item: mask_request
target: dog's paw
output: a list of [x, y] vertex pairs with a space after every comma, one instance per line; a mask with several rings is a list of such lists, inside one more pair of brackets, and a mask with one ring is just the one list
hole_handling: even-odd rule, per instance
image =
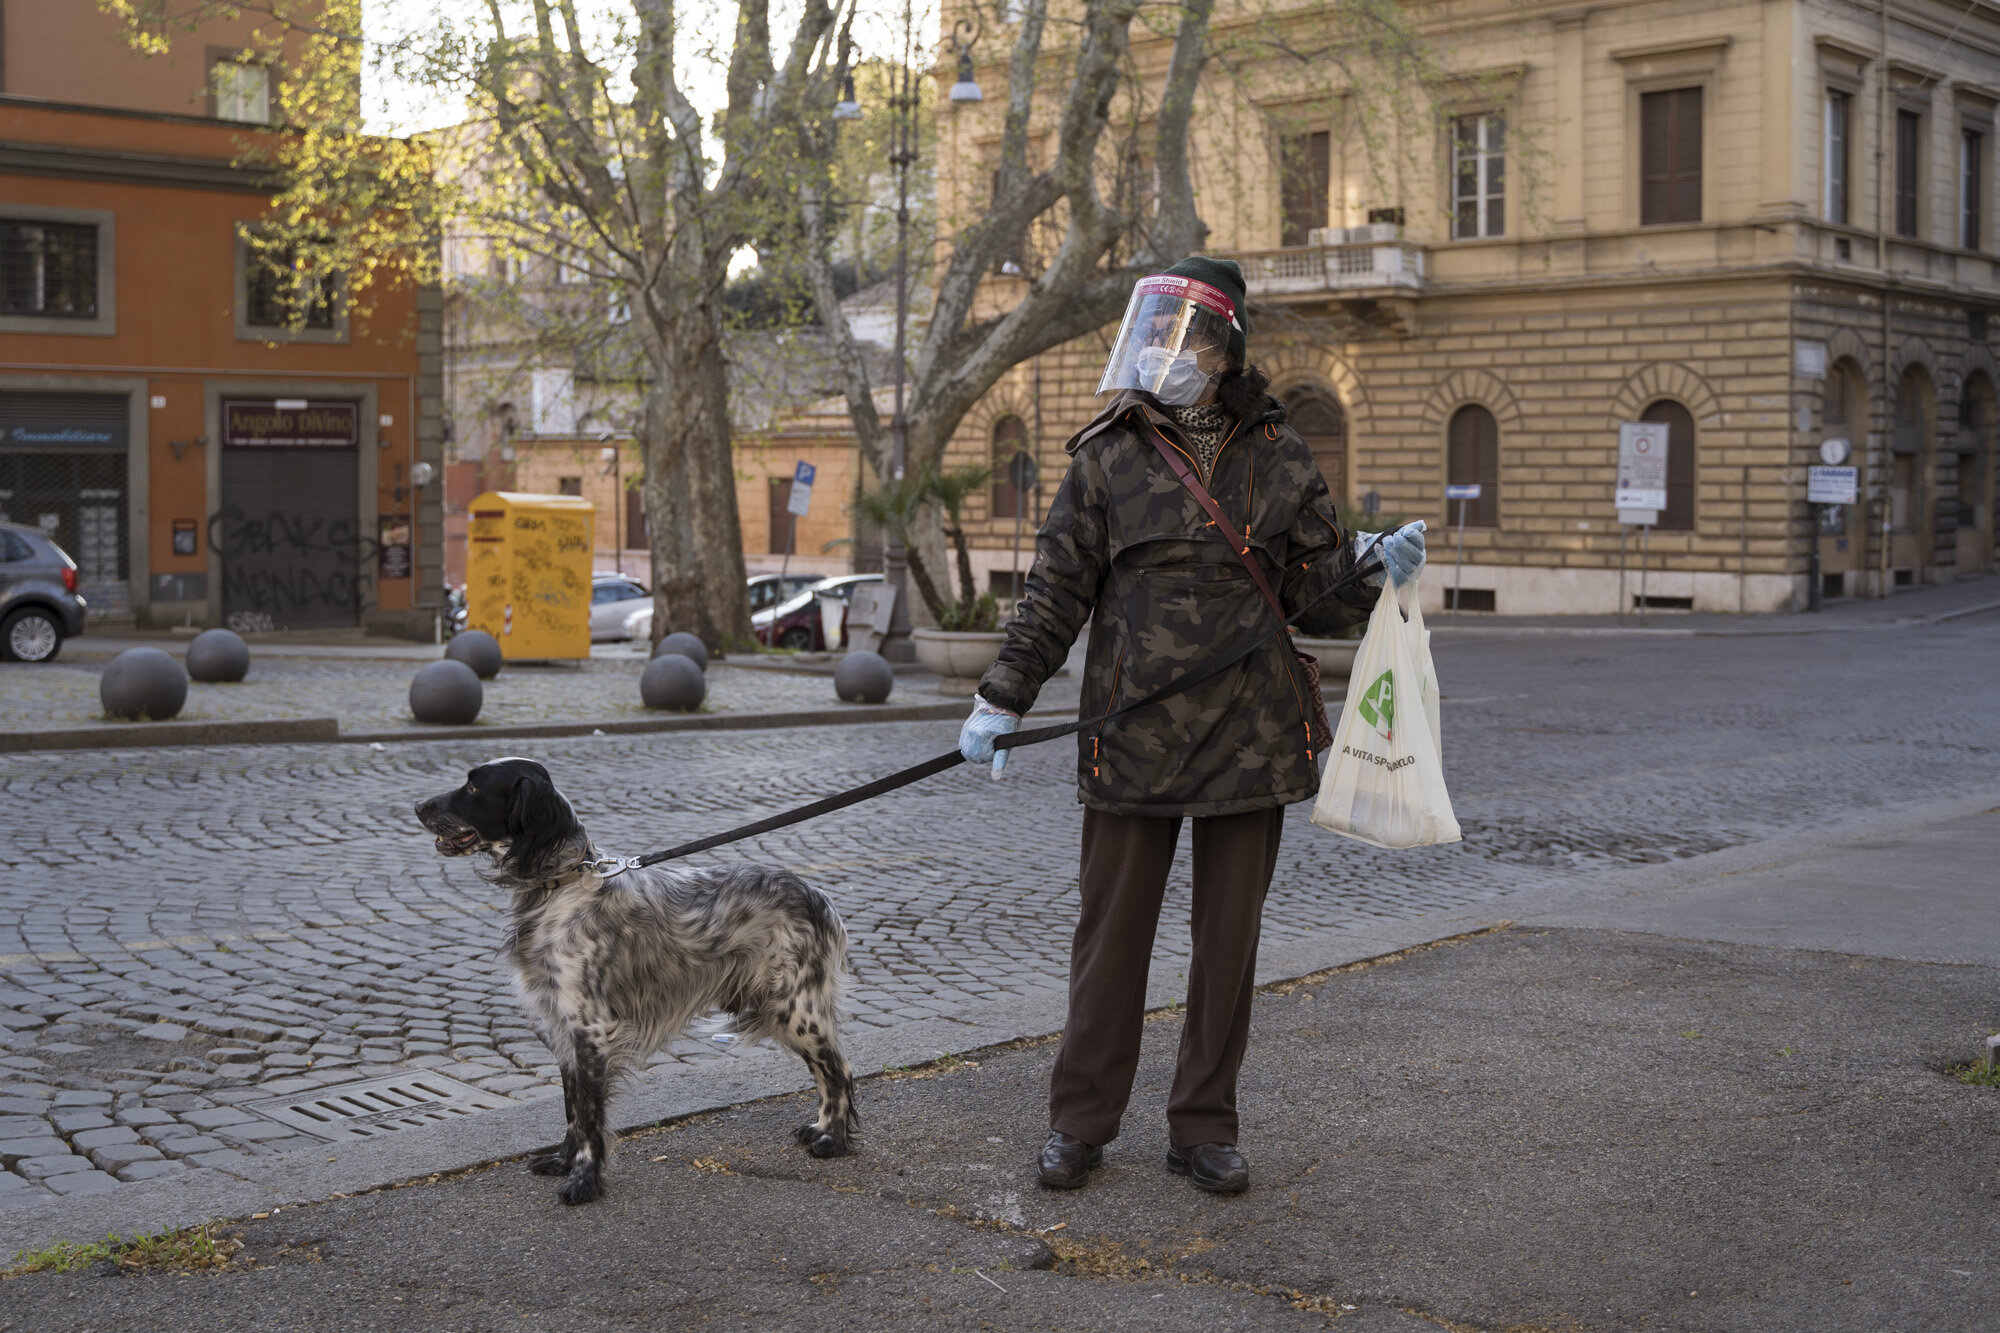
[[594, 1202], [602, 1196], [603, 1191], [598, 1173], [592, 1169], [573, 1173], [558, 1190], [558, 1197], [563, 1204], [572, 1206]]
[[559, 1151], [530, 1158], [529, 1169], [534, 1174], [542, 1176], [565, 1176], [569, 1173], [573, 1164], [572, 1156]]
[[819, 1134], [807, 1145], [810, 1155], [821, 1159], [850, 1155], [855, 1150], [847, 1137], [830, 1134]]
[[817, 1138], [821, 1137], [822, 1132], [816, 1122], [808, 1122], [794, 1131], [794, 1141], [801, 1146], [810, 1147]]

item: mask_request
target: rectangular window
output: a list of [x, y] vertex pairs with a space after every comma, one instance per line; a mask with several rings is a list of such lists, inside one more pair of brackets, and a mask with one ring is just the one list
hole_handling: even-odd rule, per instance
[[1984, 132], [1967, 129], [1961, 131], [1960, 172], [1960, 245], [1966, 249], [1977, 250], [1982, 247], [1982, 215], [1981, 200], [1983, 185]]
[[1824, 215], [1826, 221], [1844, 225], [1850, 222], [1849, 195], [1849, 153], [1851, 114], [1851, 96], [1843, 91], [1829, 90], [1826, 95], [1824, 115], [1824, 180], [1825, 184]]
[[1454, 240], [1505, 235], [1504, 117], [1496, 112], [1455, 118], [1453, 140]]
[[1640, 112], [1640, 150], [1641, 166], [1640, 219], [1642, 224], [1681, 223], [1701, 221], [1703, 88], [1697, 87], [1642, 94]]
[[1920, 113], [1908, 110], [1898, 110], [1896, 114], [1895, 139], [1895, 230], [1900, 235], [1913, 237], [1918, 234], [1919, 173], [1923, 118]]
[[98, 229], [96, 225], [28, 220], [0, 221], [0, 315], [82, 319], [94, 319], [99, 315]]
[[336, 326], [336, 299], [333, 278], [306, 279], [296, 273], [296, 263], [277, 267], [280, 262], [260, 259], [255, 250], [245, 245], [245, 322], [254, 328], [283, 328], [288, 326], [291, 314], [287, 302], [302, 283], [311, 282], [312, 291], [299, 293], [304, 308], [303, 327], [310, 330], [333, 330]]
[[210, 71], [216, 119], [247, 123], [268, 124], [270, 120], [270, 72], [268, 67], [229, 59], [213, 61]]
[[558, 480], [558, 493], [563, 496], [582, 497], [582, 476], [560, 476]]
[[1311, 231], [1323, 229], [1328, 225], [1331, 153], [1330, 132], [1310, 132], [1286, 137], [1283, 144], [1281, 168], [1283, 213], [1280, 243], [1285, 248], [1309, 244]]

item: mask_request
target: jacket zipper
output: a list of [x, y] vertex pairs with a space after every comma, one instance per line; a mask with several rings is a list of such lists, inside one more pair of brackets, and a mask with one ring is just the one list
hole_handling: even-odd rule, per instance
[[[1114, 667], [1113, 687], [1104, 711], [1107, 715], [1114, 711], [1122, 680], [1122, 665], [1126, 650], [1125, 646], [1121, 645]], [[1092, 778], [1101, 777], [1101, 741], [1103, 729], [1101, 725], [1092, 738]]]

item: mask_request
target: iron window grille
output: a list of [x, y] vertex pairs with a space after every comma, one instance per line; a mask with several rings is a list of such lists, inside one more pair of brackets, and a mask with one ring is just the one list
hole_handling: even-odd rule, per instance
[[97, 225], [20, 219], [0, 222], [0, 315], [37, 316], [61, 319], [94, 319], [98, 316], [99, 266]]

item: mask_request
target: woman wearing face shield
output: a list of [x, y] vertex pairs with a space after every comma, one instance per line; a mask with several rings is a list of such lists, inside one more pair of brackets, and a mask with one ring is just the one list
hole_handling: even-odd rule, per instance
[[[1023, 601], [961, 733], [961, 753], [1001, 774], [1007, 756], [992, 741], [1014, 730], [1087, 621], [1091, 629], [1080, 714], [1095, 718], [1239, 648], [1290, 615], [1352, 569], [1363, 547], [1378, 548], [1387, 578], [1410, 579], [1424, 562], [1421, 522], [1385, 536], [1342, 533], [1325, 480], [1247, 354], [1244, 281], [1236, 263], [1196, 255], [1136, 285], [1099, 386], [1105, 407], [1064, 446], [1073, 459], [1040, 531]], [[1278, 640], [1213, 681], [1079, 735], [1078, 796], [1085, 807], [1067, 1025], [1051, 1080], [1050, 1135], [1038, 1161], [1041, 1183], [1054, 1189], [1082, 1187], [1120, 1127], [1139, 1057], [1148, 969], [1166, 881], [1183, 821], [1192, 823], [1193, 894], [1186, 1016], [1168, 1108], [1168, 1167], [1209, 1192], [1239, 1193], [1250, 1179], [1238, 1141], [1237, 1079], [1247, 1040], [1262, 907], [1275, 865], [1285, 806], [1314, 797], [1318, 784], [1314, 702], [1290, 647]], [[1383, 582], [1382, 573], [1319, 602], [1299, 625], [1308, 634], [1331, 635], [1366, 617]], [[1207, 491], [1220, 522], [1194, 493]], [[1232, 548], [1223, 521], [1248, 550]]]

